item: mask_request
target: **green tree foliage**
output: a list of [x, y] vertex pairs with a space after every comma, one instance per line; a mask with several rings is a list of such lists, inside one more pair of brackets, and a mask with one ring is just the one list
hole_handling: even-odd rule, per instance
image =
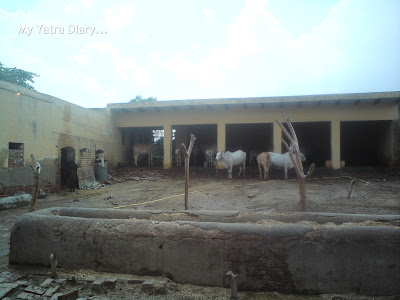
[[137, 103], [138, 102], [151, 101], [157, 101], [157, 98], [154, 97], [144, 98], [140, 95], [137, 95], [134, 99], [132, 99], [128, 102], [132, 103], [131, 102]]
[[10, 68], [4, 67], [4, 66], [0, 61], [0, 80], [12, 83], [26, 88], [34, 90], [34, 87], [27, 82], [29, 82], [34, 83], [33, 78], [39, 76], [37, 74], [20, 69], [13, 67], [15, 68]]

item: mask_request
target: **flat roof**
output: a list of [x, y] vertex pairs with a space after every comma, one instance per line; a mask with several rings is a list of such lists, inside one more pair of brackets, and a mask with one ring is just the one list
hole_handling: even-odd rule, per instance
[[148, 101], [121, 103], [115, 103], [109, 104], [106, 106], [112, 110], [136, 110], [143, 111], [147, 108], [152, 108], [160, 111], [164, 108], [179, 108], [188, 107], [194, 109], [195, 107], [214, 106], [224, 106], [228, 109], [230, 106], [261, 105], [278, 105], [294, 103], [301, 105], [302, 104], [312, 104], [331, 103], [335, 104], [346, 103], [352, 103], [357, 104], [361, 102], [372, 102], [375, 104], [382, 102], [400, 102], [400, 91], [393, 91], [391, 92], [359, 93], [337, 94], [310, 95], [294, 96], [264, 97], [232, 98], [199, 99], [177, 100], [153, 101]]

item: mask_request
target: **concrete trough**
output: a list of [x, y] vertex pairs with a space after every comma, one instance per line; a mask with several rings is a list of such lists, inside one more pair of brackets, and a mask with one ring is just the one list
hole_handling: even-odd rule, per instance
[[0, 210], [22, 207], [23, 206], [29, 205], [33, 197], [29, 194], [18, 194], [20, 195], [9, 196], [11, 197], [0, 198]]
[[57, 253], [58, 266], [69, 269], [90, 269], [101, 271], [122, 272], [143, 275], [163, 275], [179, 283], [227, 287], [228, 279], [225, 275], [228, 270], [238, 274], [238, 289], [242, 290], [313, 294], [330, 293], [357, 293], [367, 295], [399, 295], [400, 289], [400, 215], [356, 215], [311, 213], [273, 214], [227, 211], [188, 211], [176, 212], [97, 209], [51, 208], [23, 215], [12, 228], [10, 244], [10, 264], [24, 264], [50, 266], [50, 253]]

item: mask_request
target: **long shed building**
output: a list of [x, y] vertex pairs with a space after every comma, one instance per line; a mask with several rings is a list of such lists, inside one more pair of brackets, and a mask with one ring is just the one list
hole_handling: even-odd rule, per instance
[[300, 147], [310, 162], [315, 162], [317, 166], [326, 166], [336, 169], [346, 166], [369, 165], [392, 165], [398, 158], [398, 128], [400, 92], [341, 94], [302, 96], [212, 99], [167, 101], [109, 104], [115, 126], [123, 132], [122, 136], [125, 140], [121, 142], [130, 146], [136, 143], [151, 142], [151, 132], [164, 130], [163, 149], [163, 167], [169, 169], [172, 165], [172, 156], [174, 149], [183, 143], [188, 143], [190, 133], [195, 133], [197, 145], [217, 144], [218, 150], [226, 150], [233, 151], [239, 149], [245, 150], [285, 152], [282, 146], [282, 132], [275, 120], [283, 121], [283, 114], [290, 118], [299, 139]]

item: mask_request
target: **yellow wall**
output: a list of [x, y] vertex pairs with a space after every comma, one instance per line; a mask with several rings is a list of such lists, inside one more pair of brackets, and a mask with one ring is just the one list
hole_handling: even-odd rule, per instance
[[[75, 161], [79, 163], [79, 149], [89, 148], [94, 161], [95, 151], [101, 149], [106, 152], [106, 159], [113, 160], [113, 156], [119, 157], [120, 147], [114, 147], [114, 140], [120, 142], [119, 131], [113, 126], [109, 109], [86, 109], [54, 97], [38, 93], [15, 85], [0, 81], [0, 110], [1, 114], [0, 121], [0, 150], [3, 154], [0, 163], [0, 183], [6, 186], [31, 184], [31, 178], [33, 174], [30, 168], [31, 162], [30, 154], [34, 154], [35, 158], [42, 164], [42, 171], [41, 178], [43, 182], [47, 181], [55, 184], [58, 168], [58, 159], [62, 147], [69, 146], [75, 149]], [[24, 143], [24, 167], [8, 173], [8, 150], [10, 142]]]

